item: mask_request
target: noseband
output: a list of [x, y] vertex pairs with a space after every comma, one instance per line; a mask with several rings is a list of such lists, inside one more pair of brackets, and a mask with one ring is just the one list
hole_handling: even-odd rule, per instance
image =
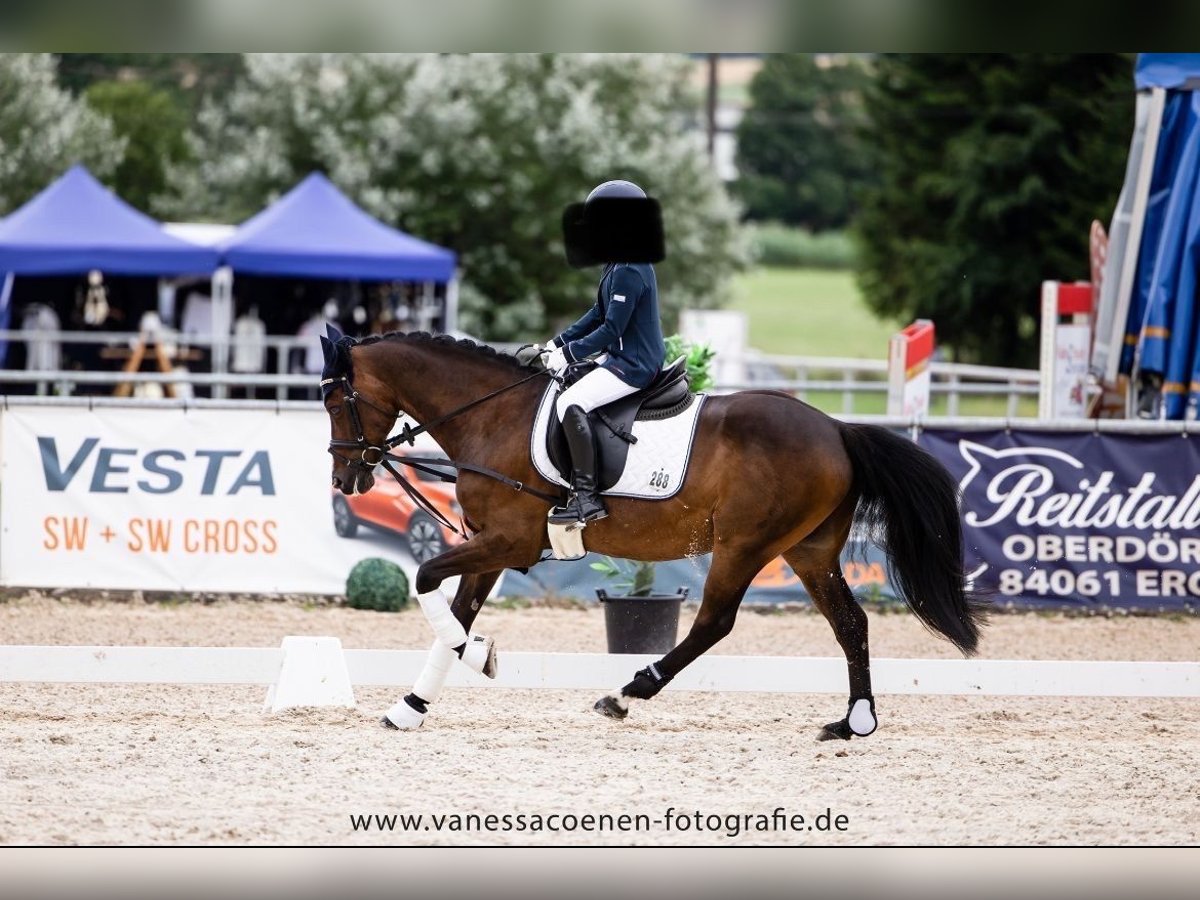
[[[406, 439], [411, 440], [408, 436], [411, 430], [406, 423], [403, 433], [396, 438], [387, 440], [384, 446], [371, 444], [366, 438], [358, 408], [360, 402], [386, 416], [393, 422], [397, 417], [399, 411], [391, 413], [362, 396], [353, 386], [346, 375], [338, 378], [328, 378], [320, 382], [322, 390], [342, 388], [345, 404], [348, 409], [352, 426], [357, 438], [352, 440], [342, 439], [331, 439], [328, 446], [328, 452], [351, 468], [370, 472], [385, 459], [388, 450]], [[358, 459], [344, 454], [341, 450], [360, 451]]]

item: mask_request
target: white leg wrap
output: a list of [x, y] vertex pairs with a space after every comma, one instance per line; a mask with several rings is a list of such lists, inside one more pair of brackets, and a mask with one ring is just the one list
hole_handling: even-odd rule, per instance
[[856, 700], [848, 715], [848, 723], [850, 728], [856, 735], [863, 736], [871, 734], [877, 727], [876, 717], [871, 710], [870, 701], [864, 697]]
[[385, 713], [385, 719], [399, 730], [413, 730], [419, 728], [424, 721], [425, 715], [410, 707], [402, 698]]
[[437, 638], [448, 647], [453, 648], [463, 645], [467, 640], [467, 634], [460, 622], [452, 614], [449, 602], [441, 590], [436, 590], [418, 596], [418, 601]]
[[494, 678], [496, 674], [496, 663], [494, 649], [494, 642], [492, 638], [472, 633], [469, 637], [461, 658], [462, 662], [473, 671], [484, 674], [490, 678]]
[[425, 663], [412, 688], [412, 693], [429, 703], [435, 703], [439, 698], [445, 683], [449, 670], [456, 658], [454, 650], [439, 639], [434, 641]]

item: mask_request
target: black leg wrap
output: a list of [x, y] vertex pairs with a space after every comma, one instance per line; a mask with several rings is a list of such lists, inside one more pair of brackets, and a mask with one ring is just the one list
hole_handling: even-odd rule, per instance
[[627, 697], [645, 700], [653, 697], [672, 680], [670, 676], [662, 675], [656, 663], [637, 672], [633, 680], [622, 689], [622, 694]]

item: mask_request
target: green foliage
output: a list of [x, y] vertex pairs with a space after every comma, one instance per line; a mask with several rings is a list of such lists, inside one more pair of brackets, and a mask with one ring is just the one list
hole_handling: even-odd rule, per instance
[[99, 178], [104, 179], [114, 171], [122, 157], [125, 142], [116, 135], [110, 122], [56, 84], [55, 60], [48, 54], [15, 54], [0, 54], [0, 215], [6, 214], [32, 197], [75, 163], [83, 163]]
[[907, 321], [923, 316], [936, 322], [939, 343], [950, 347], [959, 360], [1015, 366], [1036, 365], [1039, 285], [1043, 279], [1071, 280], [1089, 277], [1088, 232], [1092, 219], [1108, 221], [1121, 186], [1133, 116], [1132, 58], [1121, 54], [924, 55], [881, 56], [866, 105], [869, 122], [865, 144], [878, 183], [865, 189], [856, 227], [861, 239], [861, 284], [870, 307], [882, 315]]
[[818, 231], [846, 227], [855, 209], [855, 189], [870, 178], [859, 133], [863, 92], [871, 79], [869, 70], [857, 57], [822, 57], [822, 65], [813, 54], [770, 54], [750, 85], [750, 106], [737, 128], [739, 178], [736, 187], [750, 218], [776, 220]]
[[693, 106], [686, 58], [672, 55], [607, 55], [303, 54], [247, 56], [245, 74], [223, 102], [204, 105], [190, 140], [196, 163], [171, 167], [170, 190], [158, 200], [158, 213], [230, 221], [245, 219], [313, 170], [321, 170], [373, 215], [412, 234], [455, 250], [462, 262], [464, 327], [487, 340], [537, 340], [576, 319], [594, 292], [596, 272], [575, 270], [566, 265], [561, 233], [561, 211], [603, 180], [622, 177], [637, 182], [661, 202], [667, 237], [667, 259], [657, 266], [664, 315], [670, 323], [682, 308], [715, 308], [727, 300], [730, 276], [745, 260], [737, 207], [730, 199], [686, 120]]
[[710, 365], [715, 353], [708, 344], [698, 344], [687, 342], [678, 334], [671, 334], [664, 339], [665, 350], [664, 357], [664, 365], [671, 363], [680, 356], [686, 356], [686, 370], [690, 389], [694, 392], [702, 392], [712, 386], [713, 380], [710, 371]]
[[118, 195], [139, 209], [148, 209], [152, 198], [166, 189], [165, 168], [168, 164], [178, 164], [186, 158], [188, 149], [185, 137], [188, 121], [186, 113], [172, 94], [140, 81], [99, 81], [89, 86], [85, 93], [88, 105], [111, 120], [117, 135], [126, 140], [124, 156], [116, 171], [106, 180]]
[[243, 73], [242, 54], [236, 53], [65, 53], [57, 55], [59, 84], [77, 95], [84, 93], [97, 83], [114, 81], [145, 84], [153, 90], [167, 92], [175, 102], [191, 114], [205, 96], [222, 97], [229, 92], [238, 77]]
[[409, 597], [409, 586], [407, 576], [402, 568], [393, 562], [376, 557], [362, 559], [353, 567], [347, 579], [346, 592], [348, 605], [354, 608], [384, 611], [398, 611], [407, 605]]
[[618, 561], [606, 556], [603, 561], [589, 563], [590, 567], [613, 581], [613, 586], [625, 596], [638, 597], [647, 597], [653, 593], [656, 563], [652, 562], [625, 560]]
[[838, 270], [854, 268], [856, 261], [855, 247], [850, 236], [845, 231], [827, 231], [814, 234], [807, 230], [788, 226], [780, 223], [770, 222], [752, 225], [748, 228], [754, 261], [765, 266]]

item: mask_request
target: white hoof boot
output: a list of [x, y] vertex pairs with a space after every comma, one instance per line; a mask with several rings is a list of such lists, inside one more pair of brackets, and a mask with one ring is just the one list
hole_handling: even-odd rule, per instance
[[489, 678], [495, 678], [498, 670], [494, 639], [486, 636], [471, 634], [466, 643], [461, 656], [462, 662], [474, 672], [481, 673]]
[[847, 723], [856, 736], [868, 736], [876, 730], [878, 723], [870, 700], [866, 698], [860, 698], [855, 701], [848, 714]]
[[387, 711], [382, 718], [382, 724], [388, 727], [399, 730], [415, 730], [423, 724], [426, 714], [419, 712], [402, 699]]

